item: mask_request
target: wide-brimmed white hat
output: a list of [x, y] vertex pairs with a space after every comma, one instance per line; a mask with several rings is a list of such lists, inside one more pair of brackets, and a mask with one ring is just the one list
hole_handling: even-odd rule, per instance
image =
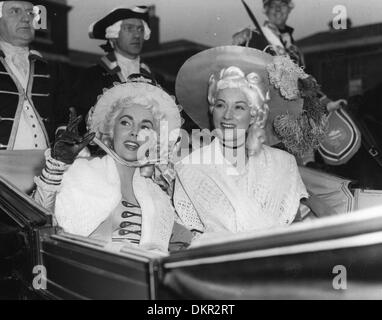
[[211, 75], [218, 76], [221, 70], [232, 66], [237, 67], [247, 74], [254, 72], [260, 77], [262, 90], [269, 92], [270, 101], [267, 102], [270, 110], [266, 129], [268, 144], [272, 145], [282, 142], [291, 153], [298, 154], [303, 152], [310, 148], [318, 148], [317, 142], [322, 138], [323, 128], [324, 109], [319, 105], [318, 101], [314, 79], [307, 74], [287, 57], [275, 57], [256, 49], [238, 46], [222, 46], [203, 51], [189, 58], [180, 69], [176, 81], [176, 95], [179, 102], [190, 117], [201, 128], [211, 129], [209, 115], [208, 88]]

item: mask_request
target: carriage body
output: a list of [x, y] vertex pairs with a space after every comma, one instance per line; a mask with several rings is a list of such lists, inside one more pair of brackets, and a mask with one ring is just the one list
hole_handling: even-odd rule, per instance
[[[233, 299], [354, 299], [382, 299], [382, 276], [379, 271], [382, 266], [382, 209], [377, 206], [369, 209], [292, 225], [288, 228], [226, 236], [216, 239], [209, 244], [163, 255], [128, 246], [116, 249], [110, 248], [107, 243], [64, 233], [60, 228], [54, 227], [49, 212], [40, 207], [25, 193], [4, 177], [0, 177], [0, 223], [9, 232], [2, 235], [2, 269], [3, 274], [18, 285], [17, 297], [37, 299]], [[346, 288], [339, 286], [336, 279], [340, 272], [345, 272]]]

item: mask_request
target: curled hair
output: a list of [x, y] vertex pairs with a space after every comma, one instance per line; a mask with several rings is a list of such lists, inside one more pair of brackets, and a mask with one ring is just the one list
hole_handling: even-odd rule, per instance
[[[108, 39], [117, 39], [119, 36], [121, 29], [122, 23], [123, 25], [123, 20], [119, 20], [119, 21], [110, 26], [106, 28], [105, 33], [105, 38]], [[144, 40], [149, 40], [151, 35], [151, 30], [148, 25], [147, 22], [142, 19], [140, 19], [142, 23], [144, 30]]]
[[131, 107], [133, 104], [142, 105], [145, 109], [150, 111], [153, 115], [154, 119], [154, 130], [159, 130], [159, 123], [164, 117], [163, 113], [160, 112], [158, 102], [153, 99], [148, 98], [144, 97], [126, 97], [128, 98], [123, 98], [116, 101], [114, 103], [111, 107], [109, 112], [107, 113], [103, 122], [100, 127], [99, 133], [103, 136], [107, 136], [113, 139], [113, 135], [116, 118], [122, 109]]
[[269, 92], [264, 93], [264, 91], [261, 87], [262, 81], [261, 77], [257, 73], [253, 72], [247, 75], [238, 67], [231, 66], [231, 67], [221, 70], [219, 75], [217, 78], [214, 74], [209, 78], [208, 97], [208, 101], [211, 108], [215, 105], [217, 93], [221, 90], [228, 88], [236, 88], [241, 90], [247, 98], [251, 112], [251, 116], [255, 118], [255, 123], [258, 127], [263, 128], [265, 127], [269, 111], [267, 103], [269, 99]]

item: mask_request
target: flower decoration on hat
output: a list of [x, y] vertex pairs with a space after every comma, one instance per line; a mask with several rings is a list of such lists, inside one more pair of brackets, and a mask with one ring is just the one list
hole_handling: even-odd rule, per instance
[[307, 78], [308, 76], [301, 67], [296, 66], [294, 62], [286, 56], [276, 56], [273, 63], [267, 66], [269, 77], [270, 82], [275, 88], [279, 89], [282, 96], [288, 100], [293, 100], [299, 97], [300, 91], [298, 85], [298, 80]]
[[303, 99], [303, 110], [297, 117], [286, 112], [282, 113], [275, 117], [273, 124], [274, 129], [281, 141], [290, 152], [296, 155], [302, 155], [309, 150], [318, 148], [320, 142], [327, 133], [326, 122], [326, 109], [320, 102], [318, 93], [319, 87], [315, 79], [311, 76], [305, 73], [303, 69], [295, 64], [288, 56], [276, 56], [272, 64], [267, 65], [270, 83], [281, 92], [280, 93], [285, 99], [290, 100]]

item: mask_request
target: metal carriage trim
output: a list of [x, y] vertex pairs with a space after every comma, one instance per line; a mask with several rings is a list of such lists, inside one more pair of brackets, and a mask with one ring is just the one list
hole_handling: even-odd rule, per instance
[[41, 74], [34, 74], [33, 77], [38, 78], [51, 78], [50, 74], [45, 74], [47, 75]]
[[[86, 297], [76, 293], [68, 289], [67, 289], [60, 285], [48, 279], [46, 279], [47, 283], [48, 284], [70, 295], [75, 297], [80, 300], [90, 300], [90, 299]], [[59, 300], [59, 299], [56, 295], [52, 293], [50, 289], [48, 289], [49, 294], [53, 296], [55, 298], [53, 299]]]
[[50, 93], [42, 94], [44, 93], [31, 93], [32, 96], [42, 97], [46, 97], [50, 96]]
[[144, 252], [142, 249], [138, 249], [123, 247], [120, 251], [116, 251], [108, 250], [106, 246], [106, 242], [101, 244], [101, 240], [98, 244], [97, 241], [88, 239], [84, 237], [68, 234], [62, 235], [52, 235], [51, 238], [57, 240], [72, 244], [80, 245], [80, 246], [96, 250], [102, 252], [107, 253], [111, 253], [119, 257], [126, 258], [130, 258], [143, 263], [149, 263], [153, 259], [158, 258], [158, 255], [152, 255], [148, 252]]
[[276, 256], [284, 256], [296, 254], [319, 252], [330, 250], [343, 249], [354, 247], [364, 247], [366, 246], [382, 244], [382, 231], [380, 232], [375, 232], [370, 234], [347, 237], [340, 239], [335, 239], [315, 242], [275, 248], [258, 250], [242, 253], [227, 254], [225, 255], [215, 257], [199, 258], [177, 262], [168, 262], [164, 264], [164, 269], [169, 269], [189, 267], [199, 265], [214, 264], [258, 258], [266, 258]]
[[0, 94], [9, 94], [21, 96], [21, 95], [23, 95], [18, 92], [14, 92], [10, 91], [0, 90]]

